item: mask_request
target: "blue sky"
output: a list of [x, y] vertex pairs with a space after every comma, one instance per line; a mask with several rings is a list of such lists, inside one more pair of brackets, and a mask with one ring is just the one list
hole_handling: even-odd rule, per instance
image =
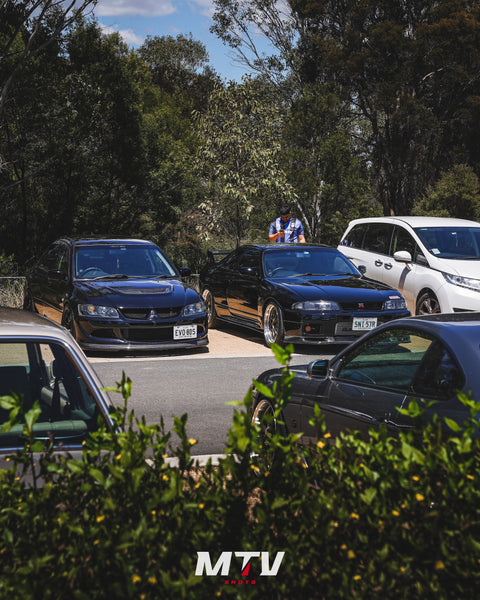
[[209, 55], [211, 67], [224, 79], [239, 81], [246, 70], [232, 59], [232, 50], [223, 44], [209, 29], [213, 22], [210, 16], [214, 13], [213, 0], [99, 0], [94, 12], [95, 17], [106, 32], [114, 31], [120, 32], [125, 42], [134, 47], [141, 45], [147, 36], [162, 36], [182, 34], [187, 36], [191, 33], [193, 39], [203, 43]]

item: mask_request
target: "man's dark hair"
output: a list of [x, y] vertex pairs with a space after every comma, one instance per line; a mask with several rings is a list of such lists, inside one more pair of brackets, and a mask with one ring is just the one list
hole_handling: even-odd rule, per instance
[[288, 215], [291, 211], [291, 209], [289, 205], [282, 205], [280, 209], [280, 215]]

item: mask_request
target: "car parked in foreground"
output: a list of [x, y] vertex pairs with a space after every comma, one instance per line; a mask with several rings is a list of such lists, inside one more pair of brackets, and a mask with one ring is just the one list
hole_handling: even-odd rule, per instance
[[[99, 419], [103, 420], [108, 428], [114, 427], [109, 412], [110, 403], [95, 372], [88, 362], [83, 352], [67, 330], [45, 318], [19, 309], [0, 308], [0, 396], [10, 396], [14, 394], [23, 401], [23, 409], [26, 413], [37, 400], [42, 413], [32, 428], [36, 439], [53, 443], [54, 451], [80, 451], [85, 438], [99, 427]], [[4, 426], [9, 419], [10, 410], [0, 407], [0, 458], [15, 451], [24, 447], [23, 425], [19, 423], [8, 429]]]
[[[303, 366], [293, 367], [292, 395], [281, 419], [290, 433], [303, 433], [302, 443], [316, 441], [317, 431], [309, 422], [317, 404], [325, 418], [327, 429], [334, 436], [345, 430], [355, 430], [366, 433], [370, 427], [386, 426], [392, 434], [414, 427], [411, 418], [399, 412], [397, 408], [406, 409], [413, 397], [425, 408], [427, 420], [435, 414], [451, 419], [460, 424], [468, 418], [469, 412], [457, 397], [457, 390], [467, 393], [471, 392], [477, 402], [480, 397], [480, 372], [478, 368], [480, 341], [480, 313], [448, 313], [398, 319], [366, 334], [330, 360], [319, 360]], [[252, 421], [259, 423], [265, 413], [274, 414], [271, 402], [255, 389]], [[281, 369], [273, 369], [263, 373], [256, 380], [270, 387], [280, 379]]]
[[292, 342], [317, 344], [332, 343], [348, 343], [379, 324], [410, 314], [402, 295], [388, 286], [365, 278], [337, 249], [319, 245], [293, 244], [253, 244], [242, 246], [226, 254], [220, 262], [215, 263], [215, 253], [210, 253], [210, 261], [200, 272], [200, 286], [208, 314], [209, 327], [213, 327], [223, 321], [247, 327], [263, 333], [266, 344]]
[[40, 258], [28, 275], [25, 292], [24, 308], [41, 314], [67, 327], [84, 350], [156, 350], [176, 348], [192, 348], [208, 344], [207, 317], [201, 297], [182, 280], [182, 275], [189, 275], [189, 269], [178, 269], [158, 247], [149, 241], [128, 239], [80, 239], [64, 238], [53, 243]]
[[359, 268], [363, 268], [367, 276], [387, 284], [400, 291], [404, 296], [412, 314], [426, 314], [442, 312], [480, 311], [480, 222], [449, 218], [399, 216], [395, 217], [378, 217], [358, 219], [350, 222], [337, 248]]

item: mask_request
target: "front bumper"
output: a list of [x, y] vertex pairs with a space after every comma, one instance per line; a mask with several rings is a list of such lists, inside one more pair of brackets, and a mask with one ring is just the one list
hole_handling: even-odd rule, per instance
[[[130, 320], [107, 320], [78, 318], [76, 325], [77, 339], [80, 346], [85, 350], [112, 351], [125, 351], [136, 350], [143, 351], [194, 348], [208, 345], [208, 336], [207, 319], [205, 314], [191, 319], [184, 318], [177, 320], [166, 319]], [[183, 339], [174, 339], [174, 327], [196, 325], [196, 336]]]
[[376, 313], [367, 312], [353, 313], [313, 314], [302, 313], [299, 315], [292, 312], [291, 316], [286, 315], [285, 324], [285, 342], [292, 343], [313, 344], [317, 345], [326, 344], [348, 344], [362, 336], [369, 329], [361, 330], [352, 330], [353, 320], [359, 317], [377, 319], [377, 326], [401, 317], [408, 317], [411, 313], [407, 310]]

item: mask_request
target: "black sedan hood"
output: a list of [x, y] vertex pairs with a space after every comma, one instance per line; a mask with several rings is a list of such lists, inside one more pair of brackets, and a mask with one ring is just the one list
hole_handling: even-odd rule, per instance
[[332, 276], [304, 275], [299, 276], [284, 278], [275, 281], [282, 287], [300, 298], [307, 300], [315, 300], [324, 299], [338, 302], [353, 301], [381, 301], [392, 294], [398, 296], [400, 295], [397, 291], [379, 282], [363, 277], [338, 275]]
[[128, 306], [181, 306], [199, 300], [198, 294], [181, 281], [174, 279], [152, 279], [130, 278], [121, 280], [75, 281], [75, 294], [78, 300], [90, 300], [98, 302], [99, 299], [106, 299], [110, 305], [123, 307]]

